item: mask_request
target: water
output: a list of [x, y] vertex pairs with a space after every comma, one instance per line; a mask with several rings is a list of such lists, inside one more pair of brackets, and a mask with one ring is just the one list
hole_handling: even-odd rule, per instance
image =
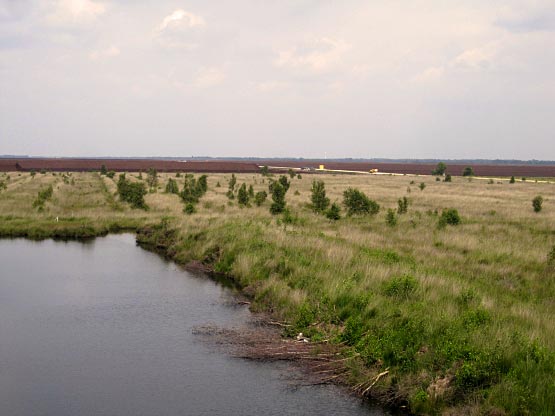
[[0, 415], [262, 415], [383, 415], [381, 411], [344, 394], [332, 386], [292, 387], [291, 373], [296, 371], [293, 367], [243, 360], [215, 351], [192, 334], [192, 327], [210, 323], [222, 326], [236, 326], [249, 320], [248, 307], [235, 305], [229, 290], [202, 275], [197, 276], [182, 270], [176, 265], [137, 247], [132, 235], [113, 235], [86, 243], [18, 240], [0, 240]]

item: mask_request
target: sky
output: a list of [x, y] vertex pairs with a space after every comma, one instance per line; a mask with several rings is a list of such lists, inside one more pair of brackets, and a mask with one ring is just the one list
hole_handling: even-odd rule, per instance
[[482, 158], [555, 160], [555, 1], [551, 0], [402, 0], [318, 0], [229, 0], [0, 0], [0, 154], [59, 156], [211, 156], [401, 158]]

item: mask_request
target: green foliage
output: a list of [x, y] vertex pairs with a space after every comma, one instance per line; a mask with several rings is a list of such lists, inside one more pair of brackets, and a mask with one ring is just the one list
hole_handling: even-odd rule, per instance
[[181, 173], [179, 172], [177, 172], [175, 176], [176, 178], [180, 178], [181, 177]]
[[114, 172], [116, 171], [108, 171], [106, 174], [107, 177], [111, 179], [113, 179], [114, 178], [116, 173]]
[[221, 185], [219, 181], [217, 182], [215, 187], [217, 188], [221, 187]]
[[31, 169], [30, 172], [30, 176], [33, 177], [36, 175], [36, 171], [33, 169]]
[[249, 198], [254, 198], [255, 195], [253, 186], [252, 185], [251, 183], [248, 188], [248, 192]]
[[421, 182], [419, 186], [419, 188], [422, 192], [426, 187], [426, 184], [423, 182]]
[[291, 179], [295, 178], [296, 174], [295, 173], [293, 170], [294, 169], [290, 169], [289, 168], [288, 173]]
[[[269, 191], [272, 197], [273, 202], [270, 207], [270, 212], [274, 215], [284, 212], [286, 204], [285, 199], [285, 195], [287, 190], [282, 184], [282, 180], [278, 181], [272, 181], [269, 186]], [[286, 176], [285, 178], [286, 182], [287, 180]]]
[[383, 292], [386, 296], [393, 297], [400, 299], [408, 299], [415, 292], [418, 287], [418, 282], [413, 276], [407, 275], [398, 277], [394, 277], [388, 281], [383, 284]]
[[134, 182], [127, 180], [125, 174], [120, 174], [119, 179], [117, 185], [117, 190], [121, 200], [127, 202], [134, 208], [146, 209], [148, 208], [144, 200], [144, 197], [147, 193], [146, 187], [144, 183]]
[[311, 198], [312, 208], [315, 212], [322, 213], [326, 210], [329, 205], [330, 201], [326, 196], [325, 185], [323, 181], [319, 180], [318, 181], [314, 180], [312, 183], [311, 194]]
[[343, 202], [347, 209], [347, 215], [351, 216], [354, 215], [363, 215], [367, 214], [374, 215], [378, 213], [380, 208], [379, 204], [372, 200], [367, 197], [364, 193], [359, 190], [355, 188], [349, 188], [343, 192], [344, 199]]
[[248, 206], [249, 202], [249, 196], [246, 185], [247, 184], [243, 183], [242, 184], [239, 188], [237, 197], [238, 203], [241, 206]]
[[532, 201], [532, 204], [534, 212], [538, 213], [539, 212], [542, 210], [543, 198], [541, 195], [537, 195], [539, 196], [534, 197]]
[[279, 181], [280, 185], [281, 184], [285, 191], [286, 192], [288, 191], [290, 186], [290, 182], [285, 175], [281, 175], [278, 181]]
[[397, 219], [396, 214], [394, 209], [389, 208], [386, 214], [386, 224], [391, 227], [396, 226], [397, 224]]
[[235, 198], [235, 193], [234, 195], [235, 189], [235, 185], [236, 187], [237, 180], [234, 174], [233, 173], [229, 181], [228, 182], [228, 192], [226, 193], [227, 197], [231, 200]]
[[262, 176], [269, 176], [269, 170], [268, 166], [264, 166], [261, 168], [261, 172]]
[[179, 194], [179, 190], [178, 185], [176, 180], [172, 178], [169, 178], [167, 183], [166, 186], [165, 191], [166, 193]]
[[297, 179], [300, 180], [302, 179], [302, 175], [301, 174], [297, 174]]
[[106, 175], [107, 173], [107, 169], [105, 165], [103, 163], [100, 170], [100, 174], [102, 175]]
[[7, 185], [5, 181], [0, 181], [0, 191], [5, 190], [7, 189]]
[[444, 182], [452, 182], [452, 178], [451, 174], [446, 174], [444, 180]]
[[451, 209], [447, 209], [443, 210], [439, 219], [439, 227], [443, 227], [447, 225], [453, 225], [453, 226], [457, 225], [461, 223], [461, 219], [459, 214], [457, 210], [453, 208], [449, 208]]
[[207, 189], [207, 179], [206, 175], [202, 175], [198, 180], [191, 174], [186, 174], [184, 180], [184, 185], [183, 189], [180, 194], [180, 196], [184, 203], [189, 203], [196, 204], [202, 196], [206, 193]]
[[261, 206], [265, 201], [267, 199], [267, 195], [266, 191], [260, 191], [256, 193], [254, 199], [255, 203], [257, 206]]
[[341, 211], [340, 205], [334, 202], [325, 213], [326, 218], [335, 221], [339, 220], [341, 217], [340, 211]]
[[193, 203], [189, 202], [187, 203], [186, 203], [183, 209], [183, 212], [188, 215], [190, 215], [196, 212], [196, 209]]
[[409, 201], [407, 197], [405, 196], [404, 196], [398, 200], [398, 207], [397, 212], [399, 215], [407, 213], [408, 209]]
[[447, 167], [447, 165], [443, 162], [439, 162], [434, 170], [432, 171], [432, 175], [436, 175], [441, 176], [445, 174]]
[[474, 172], [472, 167], [470, 166], [468, 166], [464, 168], [462, 174], [463, 177], [467, 177], [474, 176]]
[[149, 187], [151, 192], [155, 191], [158, 184], [158, 175], [156, 169], [152, 168], [149, 168], [147, 172], [147, 176], [146, 180], [148, 187]]
[[37, 197], [33, 203], [33, 207], [39, 209], [37, 210], [41, 211], [45, 208], [44, 207], [45, 202], [51, 199], [53, 195], [53, 189], [52, 185], [49, 185], [49, 186], [39, 191]]
[[516, 181], [514, 176], [511, 176], [509, 183], [514, 184]]
[[555, 245], [554, 245], [548, 254], [547, 259], [547, 264], [551, 269], [555, 269]]

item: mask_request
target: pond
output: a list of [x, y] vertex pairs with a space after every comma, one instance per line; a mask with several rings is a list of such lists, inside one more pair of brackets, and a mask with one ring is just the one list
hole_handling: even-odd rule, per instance
[[236, 358], [211, 348], [192, 333], [194, 326], [210, 324], [233, 327], [249, 322], [250, 313], [247, 306], [237, 304], [231, 291], [205, 276], [189, 273], [178, 266], [136, 246], [134, 235], [109, 235], [86, 243], [46, 241], [36, 242], [21, 239], [0, 241], [0, 415], [203, 415], [384, 415], [383, 411], [348, 395], [335, 386], [299, 386], [295, 368], [285, 364], [263, 363]]

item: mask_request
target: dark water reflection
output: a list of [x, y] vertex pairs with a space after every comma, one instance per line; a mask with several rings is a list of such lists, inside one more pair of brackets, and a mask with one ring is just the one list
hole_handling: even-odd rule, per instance
[[179, 269], [176, 265], [137, 247], [132, 235], [118, 235], [97, 239], [89, 243], [15, 240], [0, 240], [0, 415], [322, 415], [367, 415], [384, 413], [341, 393], [334, 387], [310, 387], [292, 388], [289, 373], [294, 370], [286, 366], [251, 362], [230, 357], [212, 350], [191, 334], [193, 326], [211, 323], [223, 326], [237, 326], [249, 319], [248, 308], [231, 303], [229, 290], [203, 276], [196, 276]]

